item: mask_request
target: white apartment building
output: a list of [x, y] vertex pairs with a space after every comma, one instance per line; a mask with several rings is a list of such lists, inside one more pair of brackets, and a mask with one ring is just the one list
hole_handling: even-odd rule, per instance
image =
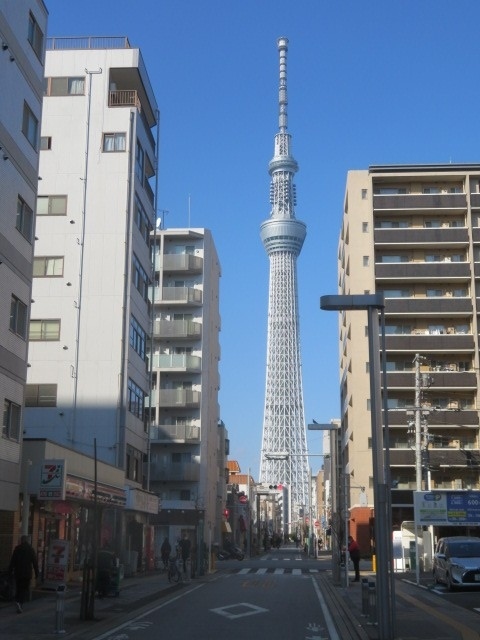
[[[55, 443], [56, 458], [66, 465], [62, 501], [42, 500], [33, 482], [30, 491], [34, 501], [34, 528], [60, 538], [68, 535], [76, 548], [88, 547], [93, 508], [95, 459], [113, 471], [97, 478], [97, 495], [101, 503], [100, 543], [116, 548], [132, 571], [152, 561], [152, 539], [147, 516], [158, 511], [158, 500], [147, 491], [148, 431], [145, 414], [145, 400], [150, 388], [146, 346], [151, 327], [151, 307], [148, 297], [151, 274], [149, 237], [154, 217], [154, 193], [152, 186], [157, 149], [152, 130], [158, 123], [156, 101], [139, 48], [132, 47], [126, 38], [48, 38], [45, 65], [45, 93], [41, 128], [40, 183], [36, 213], [36, 229], [28, 375], [25, 403], [25, 437], [44, 451], [44, 442]], [[69, 451], [76, 452], [76, 474], [69, 473]], [[80, 567], [81, 556], [71, 558], [72, 571]], [[78, 452], [84, 455], [83, 475], [79, 475]], [[54, 519], [60, 511], [65, 519]]]
[[[338, 256], [339, 294], [366, 294], [383, 292], [385, 299], [385, 317], [389, 452], [393, 526], [400, 529], [401, 521], [413, 521], [412, 494], [419, 484], [423, 490], [480, 490], [479, 394], [480, 232], [480, 164], [377, 166], [348, 173]], [[350, 490], [351, 526], [357, 527], [360, 521], [368, 541], [368, 521], [373, 503], [372, 452], [367, 324], [366, 312], [350, 311], [340, 313], [340, 369], [342, 461]], [[359, 488], [363, 485], [370, 510], [362, 507]], [[420, 359], [417, 376], [417, 355]]]
[[24, 386], [26, 379], [28, 320], [31, 295], [34, 230], [34, 214], [38, 183], [39, 135], [42, 101], [42, 86], [44, 63], [44, 36], [47, 26], [47, 10], [42, 0], [18, 0], [14, 2], [0, 0], [0, 105], [0, 399], [3, 405], [3, 418], [0, 444], [0, 565], [6, 566], [13, 545], [17, 543], [20, 532], [19, 514], [21, 481], [20, 461], [21, 457]]
[[164, 538], [168, 536], [173, 547], [177, 539], [187, 533], [194, 547], [220, 541], [222, 514], [226, 498], [228, 438], [222, 422], [218, 403], [220, 346], [219, 280], [221, 273], [220, 264], [210, 230], [200, 229], [159, 229], [153, 235], [155, 280], [151, 295], [154, 310], [153, 347], [151, 352], [152, 390], [149, 418], [151, 443], [150, 458], [150, 487], [160, 498], [160, 512], [150, 520], [155, 524], [155, 545], [159, 548]]

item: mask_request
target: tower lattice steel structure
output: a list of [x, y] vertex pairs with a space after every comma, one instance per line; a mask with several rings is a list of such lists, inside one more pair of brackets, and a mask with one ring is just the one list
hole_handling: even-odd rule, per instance
[[261, 224], [261, 239], [269, 257], [270, 264], [266, 382], [260, 475], [260, 482], [288, 484], [290, 488], [292, 515], [298, 514], [301, 507], [307, 507], [309, 503], [309, 471], [304, 412], [299, 337], [299, 324], [297, 282], [297, 258], [301, 250], [306, 234], [306, 225], [295, 218], [296, 193], [293, 178], [299, 167], [291, 154], [291, 136], [287, 131], [287, 61], [288, 39], [279, 38], [278, 43], [280, 67], [279, 100], [279, 132], [275, 135], [274, 156], [269, 165], [271, 179], [270, 192], [271, 211], [270, 218]]

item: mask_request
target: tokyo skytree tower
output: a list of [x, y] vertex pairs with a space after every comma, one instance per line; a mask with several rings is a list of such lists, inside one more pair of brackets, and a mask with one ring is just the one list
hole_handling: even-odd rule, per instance
[[292, 514], [298, 515], [301, 507], [307, 507], [309, 503], [309, 472], [303, 399], [299, 337], [299, 323], [296, 262], [306, 235], [306, 225], [295, 218], [296, 195], [293, 180], [299, 166], [291, 154], [291, 136], [287, 131], [287, 73], [286, 60], [289, 40], [283, 37], [278, 39], [280, 70], [279, 97], [279, 130], [274, 139], [274, 156], [269, 165], [271, 210], [269, 219], [262, 223], [260, 234], [270, 262], [267, 350], [266, 384], [260, 474], [260, 481], [269, 484], [286, 484], [290, 486]]

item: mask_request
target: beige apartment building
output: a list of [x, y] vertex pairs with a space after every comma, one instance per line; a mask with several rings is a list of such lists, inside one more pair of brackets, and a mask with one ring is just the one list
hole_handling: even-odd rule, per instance
[[[340, 294], [366, 294], [383, 292], [385, 299], [385, 318], [390, 474], [394, 529], [403, 522], [413, 520], [413, 492], [419, 485], [423, 489], [479, 489], [480, 458], [478, 401], [479, 381], [479, 335], [477, 315], [480, 311], [480, 164], [450, 164], [444, 165], [378, 166], [348, 173], [338, 254], [338, 290]], [[351, 526], [362, 529], [365, 539], [369, 534], [369, 519], [373, 514], [372, 448], [367, 325], [367, 313], [356, 311], [340, 313], [341, 455], [349, 489]]]

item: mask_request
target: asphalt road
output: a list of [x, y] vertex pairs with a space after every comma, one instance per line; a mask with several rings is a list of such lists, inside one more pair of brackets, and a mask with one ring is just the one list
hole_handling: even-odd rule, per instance
[[226, 638], [230, 640], [262, 640], [273, 638], [287, 638], [291, 640], [339, 640], [315, 577], [319, 570], [318, 561], [308, 561], [296, 549], [286, 548], [253, 560], [235, 561], [223, 561], [220, 565], [223, 570], [212, 580], [207, 583], [192, 582], [189, 586], [145, 610], [137, 617], [100, 637], [96, 640], [151, 640], [154, 631], [165, 638], [207, 640]]

